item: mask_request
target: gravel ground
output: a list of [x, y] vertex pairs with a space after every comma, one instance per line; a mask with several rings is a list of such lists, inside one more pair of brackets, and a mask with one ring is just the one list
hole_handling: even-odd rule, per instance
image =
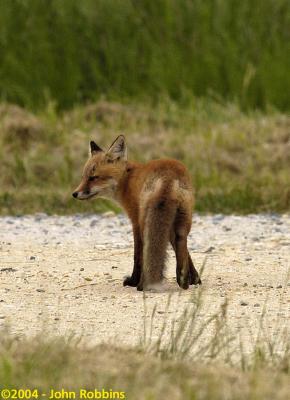
[[[13, 334], [32, 335], [44, 331], [48, 334], [75, 334], [92, 343], [111, 340], [126, 344], [136, 344], [142, 339], [144, 324], [144, 295], [133, 288], [121, 286], [124, 276], [131, 273], [133, 262], [133, 243], [131, 227], [127, 218], [122, 215], [117, 216], [107, 213], [103, 215], [48, 216], [42, 215], [0, 218], [0, 327], [8, 327]], [[188, 291], [180, 291], [175, 281], [175, 261], [173, 252], [169, 250], [167, 274], [167, 289], [161, 293], [146, 293], [146, 315], [150, 315], [155, 304], [156, 310], [152, 326], [152, 338], [158, 338], [165, 314], [168, 321], [178, 319], [183, 309], [189, 307], [193, 297], [202, 289], [203, 307], [196, 322], [196, 326], [217, 310], [224, 301], [228, 298], [228, 327], [235, 337], [242, 336], [245, 346], [250, 345], [258, 333], [260, 318], [264, 310], [267, 335], [277, 335], [277, 329], [290, 328], [290, 285], [289, 281], [290, 235], [290, 215], [271, 215], [229, 216], [218, 215], [208, 216], [194, 215], [192, 228], [189, 240], [189, 248], [196, 267], [199, 271], [206, 258], [206, 263], [202, 277], [203, 283], [202, 288], [191, 287]], [[206, 340], [214, 334], [214, 327], [209, 327], [200, 340]], [[168, 296], [171, 296], [170, 305], [165, 313]], [[168, 326], [165, 337], [171, 332]]]

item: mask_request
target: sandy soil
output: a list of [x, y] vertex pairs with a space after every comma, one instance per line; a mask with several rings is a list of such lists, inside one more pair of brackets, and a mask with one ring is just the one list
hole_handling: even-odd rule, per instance
[[[0, 327], [8, 327], [13, 334], [32, 335], [44, 331], [48, 334], [80, 335], [92, 343], [111, 340], [121, 343], [134, 344], [142, 340], [144, 325], [144, 295], [133, 288], [121, 286], [124, 276], [131, 273], [133, 258], [133, 246], [130, 224], [124, 216], [94, 216], [48, 217], [44, 215], [0, 218]], [[246, 344], [251, 344], [259, 329], [259, 321], [264, 309], [267, 334], [277, 335], [277, 327], [290, 329], [290, 285], [289, 281], [290, 235], [290, 215], [265, 215], [244, 217], [215, 215], [202, 217], [195, 214], [189, 242], [190, 251], [196, 267], [199, 271], [206, 258], [206, 264], [202, 277], [203, 283], [202, 288], [191, 287], [188, 291], [180, 291], [175, 281], [175, 263], [173, 252], [169, 251], [167, 277], [169, 290], [159, 293], [146, 293], [147, 329], [153, 307], [157, 306], [152, 326], [152, 339], [157, 338], [165, 317], [169, 322], [164, 335], [170, 335], [170, 321], [177, 319], [185, 308], [190, 309], [190, 304], [201, 289], [203, 294], [203, 306], [196, 323], [201, 323], [217, 309], [228, 298], [228, 327], [236, 337], [241, 335]], [[213, 327], [205, 331], [202, 341], [214, 333]], [[170, 304], [165, 314], [168, 296], [171, 296]]]

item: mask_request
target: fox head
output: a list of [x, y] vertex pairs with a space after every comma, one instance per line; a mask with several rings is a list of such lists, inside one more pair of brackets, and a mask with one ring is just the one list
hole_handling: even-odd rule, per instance
[[116, 199], [116, 195], [118, 184], [122, 178], [126, 169], [127, 159], [127, 150], [124, 136], [120, 135], [114, 141], [107, 152], [103, 151], [94, 141], [90, 141], [90, 155], [88, 160], [85, 165], [83, 172], [82, 179], [79, 186], [75, 190], [72, 195], [75, 199], [83, 200], [91, 198], [95, 196], [113, 199]]

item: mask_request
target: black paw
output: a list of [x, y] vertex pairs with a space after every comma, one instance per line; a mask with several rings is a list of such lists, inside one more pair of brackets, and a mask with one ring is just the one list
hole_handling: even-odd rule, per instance
[[197, 272], [190, 270], [189, 273], [189, 281], [190, 285], [201, 285], [202, 283], [200, 278]]
[[194, 283], [193, 284], [197, 285], [201, 285], [202, 283], [202, 282], [199, 276], [197, 276]]
[[189, 288], [190, 280], [190, 278], [189, 273], [185, 274], [185, 275], [181, 272], [177, 277], [177, 282], [180, 287], [185, 290]]
[[131, 277], [129, 276], [125, 278], [123, 282], [123, 286], [126, 286], [137, 287], [138, 283], [137, 279], [136, 278], [131, 276]]

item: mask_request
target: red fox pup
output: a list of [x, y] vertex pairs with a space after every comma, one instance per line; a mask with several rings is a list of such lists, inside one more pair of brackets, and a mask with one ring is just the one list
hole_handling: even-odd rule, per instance
[[132, 223], [134, 239], [134, 265], [132, 275], [124, 280], [123, 284], [135, 287], [139, 290], [146, 290], [158, 287], [162, 280], [168, 242], [170, 242], [176, 254], [176, 277], [179, 286], [186, 290], [192, 284], [202, 284], [199, 276], [194, 266], [187, 248], [187, 237], [191, 229], [193, 200], [193, 195], [191, 181], [188, 171], [183, 164], [176, 160], [164, 159], [154, 160], [144, 164], [133, 162], [127, 160], [127, 149], [124, 136], [120, 134], [107, 151], [103, 151], [95, 142], [90, 141], [90, 150], [91, 154], [85, 165], [81, 182], [73, 194], [74, 198], [83, 200], [95, 197], [111, 198], [121, 205], [128, 215]]

